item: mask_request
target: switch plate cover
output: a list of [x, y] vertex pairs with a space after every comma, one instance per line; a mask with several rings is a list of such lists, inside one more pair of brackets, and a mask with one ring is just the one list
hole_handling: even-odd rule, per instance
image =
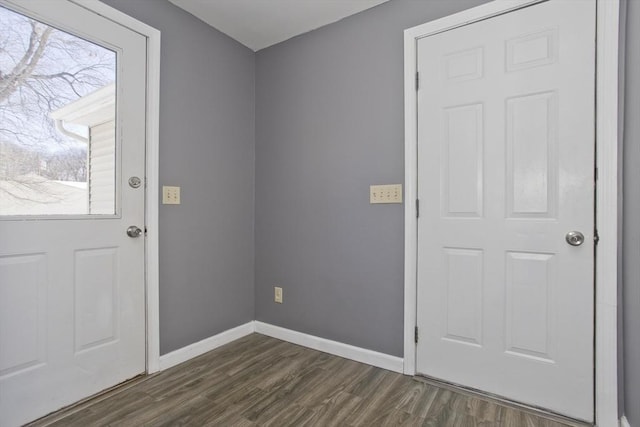
[[163, 191], [162, 204], [173, 204], [178, 205], [181, 203], [180, 198], [180, 187], [174, 186], [163, 186]]
[[392, 184], [390, 185], [370, 185], [370, 203], [373, 204], [403, 203], [402, 188], [402, 184]]

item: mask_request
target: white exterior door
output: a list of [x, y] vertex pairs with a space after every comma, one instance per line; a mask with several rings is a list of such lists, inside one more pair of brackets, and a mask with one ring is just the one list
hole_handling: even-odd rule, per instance
[[[418, 192], [419, 196], [417, 314], [419, 330], [416, 359], [416, 372], [585, 420], [593, 420], [594, 318], [594, 95], [595, 73], [595, 0], [552, 0], [418, 40]], [[572, 247], [565, 238], [571, 230], [584, 234], [584, 243]]]
[[[128, 237], [125, 230], [132, 225], [144, 228], [144, 184], [135, 189], [128, 184], [129, 177], [145, 177], [145, 130], [146, 38], [67, 0], [0, 1], [3, 19], [13, 22], [12, 34], [18, 38], [20, 25], [31, 25], [34, 50], [19, 55], [39, 53], [37, 67], [56, 67], [68, 61], [71, 65], [103, 55], [105, 59], [90, 65], [98, 74], [86, 74], [87, 68], [76, 68], [67, 82], [57, 80], [64, 94], [70, 80], [80, 98], [51, 112], [51, 116], [63, 117], [61, 126], [72, 134], [85, 126], [82, 136], [65, 140], [64, 144], [76, 144], [88, 157], [88, 175], [84, 182], [44, 178], [51, 170], [53, 160], [39, 161], [39, 172], [0, 179], [0, 209], [6, 213], [0, 216], [0, 425], [7, 427], [23, 424], [145, 372], [145, 339], [144, 234], [137, 238]], [[30, 68], [30, 80], [22, 80], [41, 90], [37, 99], [48, 96], [59, 73], [39, 71]], [[53, 159], [51, 148], [37, 151], [33, 143], [19, 147], [19, 142], [2, 141], [0, 157], [12, 152], [27, 152]], [[96, 82], [108, 74], [107, 63], [114, 64], [115, 86], [101, 88]], [[92, 150], [91, 141], [99, 138], [103, 140], [111, 138], [111, 147]], [[25, 117], [22, 130], [25, 134], [42, 132]], [[0, 129], [11, 124], [11, 118], [22, 112], [8, 114], [2, 110]], [[6, 70], [19, 69], [21, 61], [3, 58]], [[31, 180], [22, 193], [15, 193], [25, 176]], [[67, 194], [85, 197], [78, 205], [75, 196], [64, 200]], [[55, 154], [68, 153], [58, 143]], [[30, 88], [24, 85], [21, 94], [28, 97]], [[84, 84], [95, 84], [95, 91], [85, 88]], [[49, 105], [59, 100], [55, 95], [48, 100]], [[3, 108], [21, 98], [10, 98]], [[88, 207], [100, 200], [100, 209]], [[84, 52], [83, 43], [94, 45]], [[6, 11], [17, 12], [25, 17], [11, 15]], [[3, 78], [10, 74], [3, 68]]]

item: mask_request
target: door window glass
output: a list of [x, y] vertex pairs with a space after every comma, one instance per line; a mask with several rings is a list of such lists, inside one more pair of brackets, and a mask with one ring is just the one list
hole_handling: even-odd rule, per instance
[[116, 53], [108, 49], [0, 6], [0, 216], [30, 215], [116, 214], [116, 145], [115, 141], [116, 91]]

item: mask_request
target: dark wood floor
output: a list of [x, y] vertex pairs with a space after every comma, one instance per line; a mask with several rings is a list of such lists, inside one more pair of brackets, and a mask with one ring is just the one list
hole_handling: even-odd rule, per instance
[[536, 426], [555, 427], [578, 424], [565, 424], [467, 393], [461, 393], [420, 380], [295, 345], [257, 334], [253, 334], [180, 365], [111, 392], [76, 407], [35, 422], [32, 426], [210, 426], [496, 426], [531, 427]]

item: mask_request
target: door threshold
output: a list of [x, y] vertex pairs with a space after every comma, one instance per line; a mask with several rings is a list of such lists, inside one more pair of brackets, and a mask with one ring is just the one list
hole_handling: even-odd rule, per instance
[[134, 377], [79, 401], [46, 415], [24, 425], [24, 427], [45, 427], [50, 425], [89, 406], [118, 394], [146, 380], [152, 375], [142, 373]]
[[477, 397], [482, 399], [495, 401], [501, 405], [522, 411], [554, 421], [568, 425], [572, 427], [591, 427], [595, 424], [572, 418], [566, 416], [549, 410], [544, 408], [534, 406], [511, 400], [502, 396], [454, 383], [449, 382], [421, 374], [416, 374], [413, 378], [417, 381], [426, 383], [438, 387], [447, 389], [454, 392]]

